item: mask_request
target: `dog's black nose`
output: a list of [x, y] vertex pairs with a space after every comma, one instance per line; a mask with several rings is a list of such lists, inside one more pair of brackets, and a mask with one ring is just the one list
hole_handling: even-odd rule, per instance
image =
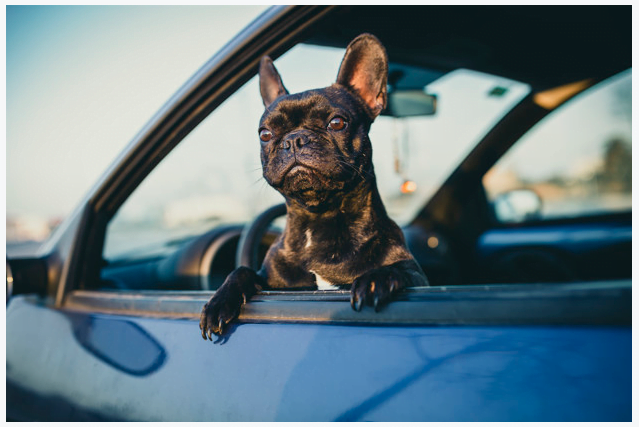
[[307, 144], [311, 141], [310, 135], [304, 132], [298, 132], [287, 135], [283, 140], [282, 143], [282, 148], [286, 150], [290, 150], [291, 148], [298, 149]]

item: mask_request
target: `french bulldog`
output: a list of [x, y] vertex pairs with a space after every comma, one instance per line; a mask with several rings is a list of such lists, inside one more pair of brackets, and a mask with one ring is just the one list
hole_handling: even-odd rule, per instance
[[400, 291], [407, 286], [428, 286], [428, 279], [407, 248], [402, 231], [388, 216], [378, 191], [372, 161], [372, 147], [368, 135], [371, 124], [386, 106], [388, 65], [386, 51], [378, 39], [371, 34], [361, 34], [350, 43], [340, 66], [336, 82], [328, 87], [289, 95], [270, 57], [262, 57], [259, 69], [260, 90], [265, 108], [259, 127], [263, 176], [268, 183], [284, 196], [287, 208], [285, 229], [269, 249], [259, 272], [243, 266], [233, 271], [202, 310], [200, 321], [202, 337], [211, 340], [211, 334], [222, 335], [229, 323], [238, 316], [241, 306], [261, 289], [272, 289], [329, 286], [350, 287], [352, 308], [359, 312], [363, 305], [372, 305], [377, 312]]

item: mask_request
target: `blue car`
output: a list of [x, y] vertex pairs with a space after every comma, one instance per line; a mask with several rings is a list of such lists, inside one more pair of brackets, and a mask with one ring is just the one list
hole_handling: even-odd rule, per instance
[[[631, 7], [283, 6], [268, 9], [211, 58], [142, 129], [76, 209], [35, 253], [7, 258], [6, 370], [7, 420], [30, 421], [631, 421], [632, 415], [631, 27]], [[389, 106], [373, 124], [371, 137], [379, 189], [390, 216], [403, 228], [409, 248], [429, 279], [431, 287], [408, 289], [378, 313], [366, 306], [360, 313], [351, 309], [348, 290], [264, 291], [255, 296], [225, 334], [212, 342], [203, 340], [198, 326], [201, 309], [236, 265], [257, 266], [282, 228], [283, 198], [261, 181], [257, 124], [263, 110], [256, 78], [260, 57], [271, 55], [292, 92], [331, 84], [347, 43], [364, 31], [378, 36], [389, 53]]]

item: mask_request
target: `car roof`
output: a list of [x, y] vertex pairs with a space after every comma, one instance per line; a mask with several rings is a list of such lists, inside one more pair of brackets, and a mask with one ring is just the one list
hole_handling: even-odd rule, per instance
[[320, 31], [312, 36], [309, 42], [322, 45], [343, 47], [358, 34], [368, 32], [377, 36], [387, 48], [390, 61], [422, 66], [444, 72], [460, 68], [465, 68], [505, 77], [530, 84], [534, 90], [542, 90], [590, 78], [600, 80], [632, 66], [632, 19], [631, 6], [355, 6], [337, 8], [319, 25]]

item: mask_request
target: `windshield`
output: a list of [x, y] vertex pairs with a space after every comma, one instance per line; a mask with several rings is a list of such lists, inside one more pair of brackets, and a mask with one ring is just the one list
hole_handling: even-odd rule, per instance
[[[220, 225], [243, 223], [249, 221], [269, 206], [283, 202], [283, 198], [266, 184], [261, 175], [257, 126], [264, 109], [259, 94], [257, 77], [254, 77], [208, 117], [177, 146], [141, 184], [120, 209], [110, 224], [107, 232], [104, 256], [107, 260], [144, 257], [168, 251], [175, 244]], [[379, 190], [390, 216], [403, 226], [409, 223], [458, 164], [492, 127], [530, 91], [527, 85], [499, 77], [460, 68], [429, 82], [420, 89], [437, 97], [436, 111], [428, 116], [400, 117], [379, 116], [373, 124], [370, 135], [373, 146], [373, 159]], [[274, 62], [290, 93], [328, 86], [334, 81], [344, 50], [310, 45], [298, 45]]]
[[463, 69], [448, 73], [425, 87], [426, 91], [437, 96], [437, 109], [434, 115], [402, 118], [380, 117], [373, 126], [371, 133], [374, 150], [373, 156], [379, 189], [390, 216], [403, 226], [411, 221], [454, 169], [491, 128], [529, 92], [529, 86], [511, 80]]

